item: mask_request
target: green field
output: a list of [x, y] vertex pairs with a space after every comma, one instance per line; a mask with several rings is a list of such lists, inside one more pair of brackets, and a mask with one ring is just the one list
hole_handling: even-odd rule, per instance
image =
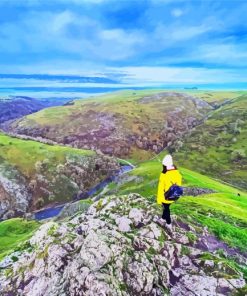
[[[192, 129], [158, 156], [150, 149], [131, 147], [131, 152], [123, 156], [138, 166], [129, 174], [132, 179], [120, 185], [112, 184], [108, 187], [119, 195], [135, 192], [139, 193], [155, 203], [158, 179], [161, 169], [161, 165], [159, 161], [168, 151], [172, 153], [183, 176], [184, 185], [191, 187], [207, 188], [215, 191], [214, 193], [206, 194], [197, 197], [185, 196], [172, 205], [172, 211], [189, 223], [198, 223], [208, 227], [212, 232], [225, 242], [242, 250], [247, 249], [247, 195], [246, 191], [247, 167], [247, 112], [246, 107], [247, 97], [246, 92], [238, 91], [215, 91], [185, 90], [176, 93], [186, 93], [210, 103], [213, 107], [204, 109], [205, 121]], [[112, 128], [111, 123], [115, 123], [117, 139], [110, 138], [113, 142], [105, 142], [107, 148], [115, 145], [126, 144], [121, 142], [123, 136], [137, 135], [137, 137], [148, 137], [150, 141], [159, 135], [164, 125], [164, 121], [183, 100], [179, 97], [172, 100], [148, 101], [150, 96], [154, 96], [161, 92], [172, 92], [165, 90], [150, 90], [136, 91], [130, 90], [113, 93], [98, 97], [75, 101], [74, 105], [50, 108], [25, 117], [15, 122], [13, 128], [30, 129], [30, 133], [37, 130], [43, 132], [43, 136], [63, 142], [63, 136], [70, 137], [87, 134], [96, 129], [101, 134], [101, 125], [107, 123]], [[68, 155], [90, 156], [93, 152], [58, 146], [51, 146], [29, 141], [23, 141], [0, 134], [0, 157], [5, 163], [18, 169], [20, 173], [28, 178], [32, 177], [36, 173], [35, 163], [45, 161], [47, 180], [51, 178], [57, 165], [64, 162]], [[56, 198], [66, 200], [63, 194], [71, 192], [71, 187], [63, 187], [64, 182], [60, 181], [53, 186], [60, 190]], [[193, 104], [184, 104], [182, 114], [189, 115]], [[97, 145], [104, 142], [97, 139]], [[140, 103], [141, 98], [147, 100]]]

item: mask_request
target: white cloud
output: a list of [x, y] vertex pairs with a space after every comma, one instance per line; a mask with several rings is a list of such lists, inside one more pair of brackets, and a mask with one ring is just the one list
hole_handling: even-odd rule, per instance
[[176, 8], [172, 10], [171, 11], [171, 15], [175, 17], [179, 17], [183, 15], [184, 13], [184, 11], [182, 9]]
[[124, 78], [124, 82], [139, 85], [146, 86], [144, 85], [181, 84], [181, 83], [188, 84], [186, 83], [194, 84], [219, 83], [242, 82], [247, 82], [247, 76], [242, 73], [240, 74], [238, 70], [230, 69], [207, 69], [187, 67], [188, 68], [180, 67], [126, 67], [121, 69], [122, 72], [128, 75]]
[[232, 43], [226, 42], [228, 43], [222, 43], [212, 44], [214, 43], [208, 44], [203, 45], [205, 46], [200, 46], [198, 53], [202, 59], [206, 61], [207, 62], [213, 62], [217, 64], [219, 63], [223, 63], [226, 65], [246, 65], [247, 63], [247, 44], [239, 44], [238, 46], [233, 43]]
[[57, 15], [56, 14], [52, 22], [51, 27], [54, 32], [58, 32], [63, 31], [65, 27], [71, 23], [73, 23], [75, 16], [69, 11], [65, 11], [61, 13]]
[[171, 38], [175, 41], [186, 40], [191, 39], [195, 37], [206, 33], [213, 29], [211, 28], [213, 27], [206, 25], [202, 25], [198, 26], [186, 26], [178, 28], [173, 29], [171, 33]]
[[[107, 84], [83, 83], [71, 82], [67, 83], [63, 82], [58, 82], [30, 80], [12, 81], [9, 85], [17, 85], [21, 83], [22, 86], [53, 86], [64, 87], [68, 86], [75, 87], [95, 87], [100, 86], [117, 87], [121, 87], [125, 86], [130, 87], [138, 86], [142, 87], [147, 86], [156, 87], [164, 85], [181, 85], [192, 84], [190, 85], [221, 83], [247, 83], [247, 70], [243, 69], [241, 72], [237, 69], [213, 69], [189, 67], [119, 67], [107, 68], [102, 65], [94, 65], [79, 63], [65, 63], [61, 61], [55, 65], [43, 65], [39, 64], [30, 66], [15, 66], [16, 73], [40, 73], [72, 75], [90, 76], [93, 77], [108, 77], [113, 79], [117, 77], [121, 77], [121, 83], [117, 84]], [[1, 80], [0, 84], [7, 85], [5, 81]], [[10, 67], [9, 72], [10, 74], [12, 72]]]

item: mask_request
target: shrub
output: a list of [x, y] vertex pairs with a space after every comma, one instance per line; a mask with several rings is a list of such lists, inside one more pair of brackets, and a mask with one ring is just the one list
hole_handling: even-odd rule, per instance
[[238, 161], [246, 158], [246, 154], [244, 149], [236, 149], [238, 150], [234, 150], [231, 154], [231, 160], [234, 161]]

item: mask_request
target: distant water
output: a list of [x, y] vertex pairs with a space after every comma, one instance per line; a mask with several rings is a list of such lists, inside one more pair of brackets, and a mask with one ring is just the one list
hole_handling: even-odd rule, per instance
[[71, 87], [58, 88], [56, 87], [16, 87], [8, 88], [0, 87], [0, 98], [4, 98], [12, 96], [24, 96], [42, 99], [43, 98], [53, 98], [51, 97], [58, 98], [85, 98], [91, 96], [101, 95], [113, 91], [119, 90], [122, 88], [97, 88], [91, 87], [93, 88]]
[[[75, 86], [71, 87], [61, 87], [29, 86], [11, 86], [6, 87], [0, 86], [0, 99], [9, 97], [14, 96], [24, 96], [36, 98], [40, 99], [45, 98], [69, 98], [73, 99], [78, 98], [86, 98], [92, 96], [97, 96], [116, 91], [123, 90], [137, 90], [154, 89], [181, 90], [193, 90], [193, 87], [184, 86], [178, 85], [172, 85], [168, 86], [166, 85], [162, 85], [154, 87], [141, 87], [122, 85], [111, 87], [105, 86], [79, 87]], [[247, 89], [247, 87], [232, 87], [229, 85], [215, 86], [213, 87], [209, 85], [199, 85], [194, 90], [242, 90]]]
[[127, 89], [135, 90], [152, 89], [149, 87], [7, 87], [9, 88], [4, 87], [0, 87], [0, 98], [4, 98], [12, 96], [24, 96], [42, 99], [43, 98], [84, 98], [92, 96], [97, 96], [116, 91], [123, 90], [129, 90]]

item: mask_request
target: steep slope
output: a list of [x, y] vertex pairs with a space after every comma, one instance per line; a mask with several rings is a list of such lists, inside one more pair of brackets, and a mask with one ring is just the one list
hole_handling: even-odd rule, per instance
[[[127, 196], [108, 197], [93, 204], [85, 214], [79, 214], [66, 222], [59, 223], [51, 222], [42, 225], [30, 240], [1, 263], [0, 280], [1, 295], [22, 295], [33, 296], [42, 295], [46, 296], [73, 295], [142, 296], [182, 295], [186, 296], [197, 295], [219, 296], [228, 295], [243, 295], [246, 291], [246, 283], [242, 271], [247, 262], [246, 257], [236, 250], [230, 248], [210, 234], [207, 230], [196, 223], [192, 222], [188, 224], [179, 218], [173, 217], [174, 222], [173, 231], [168, 230], [157, 218], [158, 211], [150, 202], [135, 193]], [[219, 253], [219, 247], [225, 251]]]
[[0, 133], [0, 197], [1, 201], [0, 208], [0, 218], [6, 219], [10, 217], [22, 215], [29, 211], [36, 210], [45, 206], [68, 201], [75, 199], [98, 183], [116, 172], [120, 167], [118, 162], [112, 158], [106, 156], [100, 155], [88, 150], [82, 150], [54, 145], [47, 145], [32, 141], [27, 141], [10, 137]]
[[1, 99], [0, 97], [0, 124], [1, 124], [7, 121], [22, 117], [23, 116], [36, 112], [40, 110], [48, 107], [62, 105], [66, 102], [70, 100], [66, 99], [45, 99], [39, 100], [34, 98], [19, 96], [15, 96], [17, 97], [12, 97], [5, 99]]
[[192, 128], [197, 125], [212, 108], [208, 103], [200, 99], [187, 94], [173, 92], [147, 91], [129, 91], [118, 92], [100, 97], [75, 101], [73, 105], [46, 109], [34, 114], [25, 117], [12, 124], [10, 130], [20, 134], [29, 135], [35, 137], [41, 137], [53, 140], [59, 143], [69, 144], [75, 147], [83, 148], [98, 149], [107, 154], [124, 157], [138, 159], [147, 158], [154, 152], [158, 152]]
[[209, 117], [203, 124], [198, 126], [187, 136], [175, 143], [174, 148], [177, 152], [175, 155], [179, 162], [182, 165], [205, 174], [213, 176], [237, 186], [247, 189], [247, 107], [247, 96], [244, 95], [230, 101], [219, 108], [211, 112]]
[[[0, 223], [0, 238], [1, 236], [0, 245], [0, 260], [5, 257], [5, 256], [18, 249], [20, 244], [25, 243], [34, 233], [40, 226], [40, 223], [37, 222], [32, 220], [30, 221], [25, 220], [21, 218], [14, 218], [7, 220]], [[0, 263], [0, 267], [1, 269], [1, 265]]]

